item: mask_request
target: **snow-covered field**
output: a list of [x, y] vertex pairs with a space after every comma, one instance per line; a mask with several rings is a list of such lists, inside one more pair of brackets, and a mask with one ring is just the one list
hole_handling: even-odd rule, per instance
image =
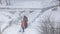
[[[39, 10], [26, 9], [22, 10], [20, 9], [20, 11], [13, 11], [13, 9], [12, 10], [10, 9], [11, 11], [8, 11], [8, 9], [2, 9], [0, 10], [0, 34], [49, 34], [50, 33], [50, 34], [53, 34], [53, 29], [52, 28], [60, 28], [60, 6], [55, 6], [55, 5], [58, 5], [58, 2], [56, 0], [53, 1], [53, 0], [50, 0], [50, 1], [49, 0], [43, 1], [43, 0], [41, 0], [41, 4], [40, 1], [33, 1], [31, 2], [31, 1], [29, 2], [29, 1], [26, 2], [26, 1], [25, 2], [23, 1], [23, 2], [19, 3], [19, 1], [16, 2], [16, 0], [15, 1], [11, 1], [12, 4], [11, 5], [14, 6], [14, 7], [10, 7], [10, 8], [14, 8], [14, 7], [16, 8], [17, 7], [17, 8], [20, 7], [20, 8], [44, 8]], [[22, 28], [21, 28], [21, 21], [22, 21], [24, 15], [28, 17], [28, 26], [23, 33]], [[19, 5], [19, 4], [21, 4]], [[15, 6], [17, 6], [15, 7]], [[5, 10], [7, 10], [5, 11]], [[48, 30], [46, 31], [46, 30]], [[14, 3], [15, 3], [15, 4]], [[52, 7], [53, 6], [53, 7]], [[19, 10], [19, 9], [18, 9]], [[20, 31], [20, 32], [19, 32]], [[58, 31], [59, 32], [59, 31]], [[48, 33], [47, 33], [48, 32]]]
[[[60, 10], [59, 9], [60, 9], [60, 7], [58, 7], [56, 11], [52, 11], [53, 8], [46, 11], [45, 12], [43, 12], [43, 14], [41, 13], [41, 10], [35, 10], [35, 11], [32, 11], [32, 13], [26, 11], [22, 13], [19, 12], [9, 12], [7, 11], [5, 12], [3, 11], [3, 12], [0, 12], [0, 27], [1, 27], [1, 32], [2, 32], [2, 34], [41, 34], [41, 32], [43, 32], [40, 28], [41, 28], [41, 24], [43, 23], [39, 21], [42, 21], [46, 19], [47, 20], [47, 18], [50, 16], [50, 14], [51, 14], [51, 18], [50, 18], [52, 22], [54, 16], [53, 15], [57, 15], [55, 16], [56, 19], [55, 20], [58, 20], [56, 22], [59, 22], [59, 17], [58, 16], [59, 16]], [[27, 29], [26, 28], [24, 33], [22, 32], [22, 28], [21, 28], [21, 21], [24, 15], [26, 15], [28, 17], [28, 28]], [[57, 24], [59, 24], [57, 23], [57, 24], [55, 24], [57, 28]], [[9, 26], [6, 28], [6, 26]], [[20, 30], [21, 32], [19, 32]], [[55, 14], [55, 13], [57, 13]], [[37, 16], [39, 16], [37, 17]], [[44, 16], [46, 16], [44, 17]], [[42, 20], [42, 19], [44, 19]], [[10, 24], [10, 23], [12, 23]], [[55, 26], [53, 25], [53, 26]], [[57, 12], [56, 12], [57, 11]], [[52, 14], [51, 13], [52, 13]], [[40, 14], [41, 14], [41, 15]], [[56, 17], [57, 16], [57, 17]], [[59, 25], [58, 25], [59, 26]]]
[[[32, 13], [26, 11], [26, 12], [23, 12], [23, 13], [19, 14], [20, 12], [14, 12], [14, 14], [12, 14], [13, 12], [12, 13], [7, 11], [5, 12], [3, 11], [3, 12], [0, 12], [1, 31], [3, 31], [3, 33], [2, 34], [12, 34], [13, 33], [13, 34], [21, 33], [19, 31], [21, 29], [21, 25], [20, 24], [21, 24], [21, 21], [24, 15], [26, 15], [28, 17], [28, 24], [29, 24], [28, 26], [30, 26], [31, 22], [36, 18], [37, 15], [40, 14], [41, 10], [32, 11]], [[12, 24], [9, 26], [10, 21], [13, 21], [11, 22]], [[9, 26], [9, 27], [6, 28], [6, 26]], [[38, 11], [38, 12], [37, 11]], [[18, 19], [19, 18], [19, 19]], [[6, 28], [6, 29], [5, 28]], [[5, 30], [4, 29], [5, 29]], [[4, 31], [3, 30], [4, 30]], [[15, 33], [14, 33], [15, 32]]]

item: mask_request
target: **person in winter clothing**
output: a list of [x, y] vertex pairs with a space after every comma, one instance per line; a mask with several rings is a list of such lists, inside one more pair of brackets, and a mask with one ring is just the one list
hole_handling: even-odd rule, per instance
[[22, 21], [21, 27], [22, 27], [24, 33], [24, 29], [28, 28], [27, 27], [27, 25], [28, 19], [25, 15]]

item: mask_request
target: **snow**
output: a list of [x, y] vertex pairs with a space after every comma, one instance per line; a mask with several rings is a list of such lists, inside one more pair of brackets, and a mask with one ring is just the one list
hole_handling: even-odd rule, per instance
[[46, 1], [42, 0], [33, 0], [35, 1], [31, 0], [11, 0], [11, 5], [17, 7], [28, 8], [42, 8], [52, 6], [58, 4], [58, 1], [56, 0], [44, 0]]
[[[52, 11], [51, 11], [52, 9], [47, 10], [46, 12], [43, 13], [41, 16], [39, 15], [39, 17], [33, 23], [32, 22], [38, 14], [40, 14], [40, 11], [37, 12], [36, 10], [35, 12], [29, 14], [29, 12], [26, 13], [24, 11], [23, 15], [25, 14], [28, 18], [29, 21], [28, 22], [31, 25], [27, 29], [25, 29], [25, 32], [24, 32], [25, 34], [42, 34], [40, 32], [43, 32], [39, 27], [41, 27], [41, 25], [40, 24], [43, 24], [39, 22], [42, 21], [42, 20], [47, 19], [52, 12]], [[2, 34], [23, 34], [23, 32], [19, 32], [20, 29], [20, 24], [19, 25], [14, 24], [8, 28]], [[2, 18], [2, 23], [4, 23], [1, 25], [1, 28], [3, 29], [5, 26], [9, 25], [7, 24], [11, 20], [4, 15], [4, 13], [0, 12], [0, 14], [3, 14], [3, 15], [0, 15], [1, 17], [0, 17], [0, 22]], [[18, 11], [16, 14], [14, 15], [13, 19], [17, 19], [17, 17], [16, 16], [18, 16], [17, 13], [19, 13]], [[57, 12], [53, 12], [53, 14], [58, 15], [58, 17], [60, 12], [58, 11], [58, 13]], [[56, 18], [55, 20], [57, 20], [58, 21], [59, 18], [55, 16]], [[5, 13], [7, 15], [6, 12]], [[45, 17], [44, 15], [46, 15]], [[6, 20], [8, 20], [7, 22]], [[54, 13], [57, 13], [57, 14]], [[54, 17], [53, 15], [52, 15]], [[38, 27], [38, 26], [40, 26]], [[39, 31], [41, 31], [39, 32]], [[9, 13], [10, 14], [10, 13]], [[31, 23], [31, 24], [30, 23]], [[39, 31], [38, 31], [39, 30]]]
[[[39, 17], [29, 26], [30, 27], [26, 29], [24, 33], [27, 34], [42, 34], [40, 33], [44, 31], [41, 30], [41, 24], [44, 24], [41, 22], [47, 20], [48, 17], [51, 13], [52, 12], [51, 9], [45, 12], [41, 15], [39, 15]], [[48, 11], [49, 11], [49, 12], [48, 13]]]
[[[2, 21], [4, 20], [5, 22], [2, 22], [2, 24], [1, 24], [1, 30], [3, 30], [5, 27], [9, 25], [9, 23], [12, 19], [16, 20], [18, 16], [19, 17], [19, 12], [16, 12], [15, 14], [12, 14], [6, 11], [6, 12], [0, 12], [0, 14], [2, 14], [2, 16], [0, 15], [2, 20]], [[18, 33], [19, 34], [20, 32], [19, 31], [21, 29], [21, 23], [17, 25], [15, 24], [12, 25], [3, 32], [2, 34], [12, 34], [13, 33], [13, 34], [17, 34]], [[22, 15], [23, 16], [23, 15], [26, 15], [27, 16], [29, 21], [28, 21], [28, 24], [30, 24], [30, 22], [32, 22], [37, 15], [40, 14], [41, 11], [40, 10], [36, 10], [35, 12], [29, 13], [29, 12], [25, 12], [21, 14], [20, 16]], [[11, 19], [10, 20], [8, 16], [6, 16], [7, 15], [11, 16]], [[33, 16], [33, 15], [35, 15]], [[14, 32], [16, 32], [14, 33]], [[38, 12], [37, 11], [38, 11]], [[7, 17], [8, 17], [8, 18]], [[3, 18], [3, 19], [2, 19]], [[0, 20], [1, 21], [1, 20]], [[5, 21], [6, 20], [6, 21]], [[7, 20], [8, 20], [8, 21]], [[20, 20], [19, 21], [20, 21]], [[7, 21], [7, 22], [6, 21]], [[17, 22], [16, 22], [17, 23]], [[21, 31], [22, 31], [22, 30]], [[8, 32], [8, 33], [7, 33]]]
[[[21, 14], [26, 15], [28, 17], [28, 24], [30, 24], [29, 27], [27, 29], [25, 29], [25, 32], [24, 32], [25, 34], [42, 34], [40, 32], [44, 32], [39, 27], [41, 27], [42, 21], [48, 20], [47, 19], [50, 15], [52, 13], [52, 9], [50, 9], [43, 13], [42, 15], [39, 15], [39, 17], [37, 18], [36, 17], [38, 14], [40, 14], [41, 10], [37, 12], [37, 11], [31, 13], [27, 12], [26, 13], [25, 12]], [[20, 27], [21, 23], [17, 25], [16, 24], [11, 25], [10, 27], [5, 30], [2, 34], [12, 34], [13, 33], [13, 34], [23, 34], [23, 32], [19, 32], [20, 29], [21, 29], [21, 31], [22, 31], [21, 26]], [[2, 23], [4, 23], [1, 25], [3, 30], [3, 27], [7, 26], [8, 25], [7, 23], [9, 22], [10, 19], [5, 16], [6, 15], [8, 14], [7, 12], [4, 12], [4, 13], [0, 12], [0, 14], [3, 14], [3, 15], [0, 15], [1, 17], [0, 17], [0, 22], [2, 18]], [[53, 15], [54, 13], [55, 17], [56, 17], [56, 19], [59, 19], [58, 17], [56, 17], [57, 14], [59, 16], [60, 11], [58, 11], [59, 9], [57, 10], [58, 12], [55, 11], [55, 12], [54, 11], [52, 15], [54, 17]], [[17, 12], [14, 14], [14, 18], [13, 19], [17, 19], [17, 17], [16, 16], [18, 16], [19, 12]], [[32, 21], [36, 18], [36, 20], [32, 23]], [[5, 21], [5, 19], [9, 21]], [[3, 20], [6, 22], [3, 22]], [[6, 14], [4, 15], [4, 14]], [[9, 13], [10, 14], [10, 13]], [[56, 13], [56, 14], [55, 14]], [[12, 16], [12, 15], [11, 15]], [[58, 20], [57, 20], [58, 21]]]
[[[1, 27], [1, 32], [2, 32], [2, 34], [41, 34], [41, 32], [45, 32], [41, 29], [42, 28], [42, 25], [45, 26], [43, 23], [45, 23], [45, 21], [48, 21], [48, 18], [49, 18], [54, 28], [59, 28], [60, 25], [59, 25], [60, 24], [59, 22], [60, 22], [60, 7], [57, 6], [57, 10], [55, 10], [55, 11], [53, 10], [54, 8], [51, 8], [52, 9], [46, 10], [45, 12], [41, 13], [41, 11], [43, 11], [43, 10], [23, 10], [24, 12], [21, 13], [20, 11], [16, 11], [16, 12], [10, 12], [10, 11], [0, 11], [0, 27]], [[51, 0], [49, 1], [49, 0], [43, 1], [41, 0], [41, 4], [40, 1], [26, 1], [26, 2], [21, 2], [21, 3], [18, 2], [18, 3], [15, 0], [16, 4], [12, 1], [12, 6], [16, 7], [15, 6], [18, 8], [19, 7], [21, 8], [22, 7], [22, 8], [26, 8], [27, 7], [27, 8], [42, 8], [42, 7], [50, 7], [50, 6], [58, 4], [58, 2], [56, 0], [53, 1], [53, 0]], [[22, 32], [22, 28], [21, 28], [21, 21], [22, 21], [24, 15], [26, 15], [28, 17], [28, 27], [25, 29], [25, 32]], [[10, 26], [4, 30], [4, 31], [3, 30], [6, 26]], [[8, 24], [11, 22], [11, 25]], [[32, 11], [32, 13], [29, 12]], [[17, 4], [18, 6], [16, 6]], [[54, 24], [52, 22], [54, 22]], [[20, 30], [21, 32], [19, 32]], [[49, 2], [49, 3], [48, 3]], [[51, 3], [52, 2], [52, 3]], [[40, 15], [41, 14], [41, 15]], [[49, 22], [48, 23], [49, 23]], [[2, 31], [3, 31], [3, 32]]]
[[[7, 6], [11, 6], [17, 7], [20, 8], [18, 7], [23, 8], [42, 8], [52, 6], [58, 4], [58, 1], [56, 0], [44, 0], [46, 1], [42, 0], [34, 0], [36, 1], [30, 0], [25, 0], [27, 1], [23, 0], [10, 0], [10, 5]], [[5, 0], [2, 2], [4, 2], [2, 6], [4, 6], [4, 3], [6, 7], [6, 3]], [[13, 7], [11, 7], [11, 8], [12, 8]]]
[[50, 19], [51, 19], [51, 22], [55, 21], [53, 22], [55, 22], [54, 27], [56, 28], [60, 28], [59, 25], [60, 27], [59, 23], [60, 25], [60, 7], [57, 7], [57, 10], [53, 11], [53, 12]]

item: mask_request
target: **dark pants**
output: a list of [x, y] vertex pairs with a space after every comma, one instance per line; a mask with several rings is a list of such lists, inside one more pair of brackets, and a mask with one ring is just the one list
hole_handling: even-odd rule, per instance
[[23, 27], [23, 31], [24, 33], [24, 29]]

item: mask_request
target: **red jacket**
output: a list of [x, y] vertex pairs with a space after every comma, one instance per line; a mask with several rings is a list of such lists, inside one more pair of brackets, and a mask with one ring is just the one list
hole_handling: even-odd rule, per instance
[[21, 27], [24, 28], [24, 21], [22, 21]]

